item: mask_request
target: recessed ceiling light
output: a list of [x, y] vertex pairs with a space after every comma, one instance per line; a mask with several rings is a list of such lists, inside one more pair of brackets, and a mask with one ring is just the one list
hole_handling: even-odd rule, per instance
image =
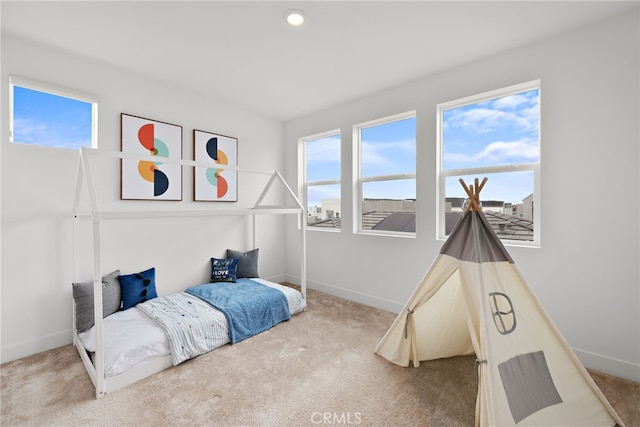
[[285, 12], [285, 17], [287, 24], [293, 27], [300, 27], [304, 24], [305, 20], [305, 15], [303, 11], [299, 9], [290, 9]]

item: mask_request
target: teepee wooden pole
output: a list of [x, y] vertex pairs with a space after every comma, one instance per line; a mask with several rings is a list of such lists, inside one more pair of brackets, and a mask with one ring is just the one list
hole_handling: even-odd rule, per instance
[[467, 194], [469, 198], [470, 205], [469, 209], [478, 212], [482, 210], [479, 196], [480, 192], [489, 178], [484, 177], [481, 183], [480, 183], [478, 178], [475, 178], [473, 185], [469, 186], [466, 184], [462, 178], [459, 181]]
[[487, 181], [489, 179], [486, 177], [484, 177], [482, 181], [479, 186], [478, 188], [478, 185], [476, 189], [476, 193], [478, 196], [478, 201], [479, 199], [479, 194], [482, 189]]
[[469, 205], [468, 209], [472, 211], [478, 211], [479, 207], [474, 195], [473, 190], [473, 189], [466, 184], [463, 179], [458, 180], [467, 194], [469, 201]]

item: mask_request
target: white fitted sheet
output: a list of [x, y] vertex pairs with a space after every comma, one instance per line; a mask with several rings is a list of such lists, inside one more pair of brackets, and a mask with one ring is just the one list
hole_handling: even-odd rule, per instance
[[[166, 333], [156, 322], [135, 306], [127, 310], [117, 312], [104, 319], [103, 326], [105, 378], [109, 378], [145, 364], [154, 359], [170, 355], [170, 348]], [[279, 290], [284, 293], [287, 299], [291, 315], [299, 313], [306, 308], [306, 302], [299, 291], [264, 279], [254, 278], [254, 281]], [[85, 349], [89, 352], [95, 352], [95, 326], [78, 334]], [[217, 310], [211, 306], [211, 310]]]
[[[103, 320], [103, 336], [105, 353], [104, 358], [105, 378], [114, 376], [141, 365], [150, 360], [169, 355], [169, 344], [168, 339], [163, 329], [144, 313], [133, 306], [127, 310], [116, 312]], [[88, 352], [95, 352], [95, 325], [93, 327], [79, 334], [79, 338]]]

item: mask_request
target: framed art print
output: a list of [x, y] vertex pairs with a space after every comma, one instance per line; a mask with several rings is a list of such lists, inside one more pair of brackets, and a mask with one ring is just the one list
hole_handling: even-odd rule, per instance
[[238, 201], [237, 188], [237, 171], [224, 169], [224, 165], [237, 166], [237, 142], [236, 138], [198, 130], [193, 130], [194, 144], [194, 160], [198, 162], [211, 162], [212, 166], [207, 168], [203, 167], [194, 167], [194, 201], [229, 201], [234, 202]]
[[121, 152], [156, 156], [153, 161], [123, 158], [121, 164], [121, 199], [140, 200], [182, 200], [182, 168], [180, 164], [163, 162], [162, 158], [182, 159], [182, 126], [156, 121], [122, 113], [121, 118]]

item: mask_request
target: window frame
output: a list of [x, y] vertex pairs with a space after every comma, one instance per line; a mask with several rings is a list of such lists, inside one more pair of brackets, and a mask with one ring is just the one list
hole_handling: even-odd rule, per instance
[[[447, 240], [445, 215], [446, 197], [446, 178], [450, 176], [473, 175], [481, 179], [487, 174], [492, 174], [510, 172], [529, 171], [533, 172], [533, 241], [527, 241], [500, 239], [505, 246], [541, 247], [541, 199], [540, 172], [542, 148], [542, 89], [541, 80], [538, 79], [474, 95], [436, 104], [436, 133], [437, 137], [436, 152], [436, 168], [437, 178], [436, 201], [436, 240]], [[470, 168], [443, 170], [444, 145], [443, 134], [443, 112], [450, 109], [462, 107], [516, 94], [534, 89], [538, 90], [538, 161], [534, 163], [523, 163]]]
[[[417, 234], [417, 216], [418, 212], [417, 203], [418, 196], [417, 185], [417, 173], [409, 173], [382, 175], [362, 177], [362, 144], [361, 133], [362, 129], [407, 119], [412, 118], [417, 121], [417, 110], [408, 111], [360, 123], [353, 125], [353, 179], [353, 193], [355, 196], [353, 199], [353, 210], [354, 214], [353, 223], [355, 226], [353, 230], [354, 234], [377, 235], [409, 238], [416, 238]], [[365, 183], [372, 182], [379, 182], [399, 180], [404, 180], [407, 179], [414, 179], [416, 187], [415, 211], [416, 219], [416, 232], [408, 232], [384, 230], [364, 230], [362, 226], [362, 222], [363, 188]], [[415, 142], [417, 149], [417, 124]], [[417, 171], [417, 154], [414, 162], [416, 162], [415, 169]]]
[[[305, 209], [305, 221], [302, 222], [306, 230], [310, 230], [324, 232], [330, 232], [339, 233], [342, 229], [342, 223], [339, 228], [317, 227], [308, 225], [308, 191], [309, 187], [317, 186], [340, 185], [340, 206], [342, 206], [342, 155], [341, 151], [342, 145], [342, 141], [341, 128], [331, 130], [299, 138], [299, 147], [301, 170], [300, 182], [302, 183], [299, 198], [302, 202]], [[307, 142], [330, 137], [338, 137], [340, 141], [340, 179], [313, 181], [307, 181]]]
[[61, 97], [68, 98], [78, 101], [87, 103], [91, 105], [91, 148], [98, 148], [98, 100], [97, 96], [81, 91], [60, 86], [25, 77], [14, 75], [9, 75], [9, 141], [13, 143], [20, 144], [60, 149], [69, 149], [67, 148], [41, 144], [29, 144], [14, 140], [14, 87], [17, 86], [23, 88]]

